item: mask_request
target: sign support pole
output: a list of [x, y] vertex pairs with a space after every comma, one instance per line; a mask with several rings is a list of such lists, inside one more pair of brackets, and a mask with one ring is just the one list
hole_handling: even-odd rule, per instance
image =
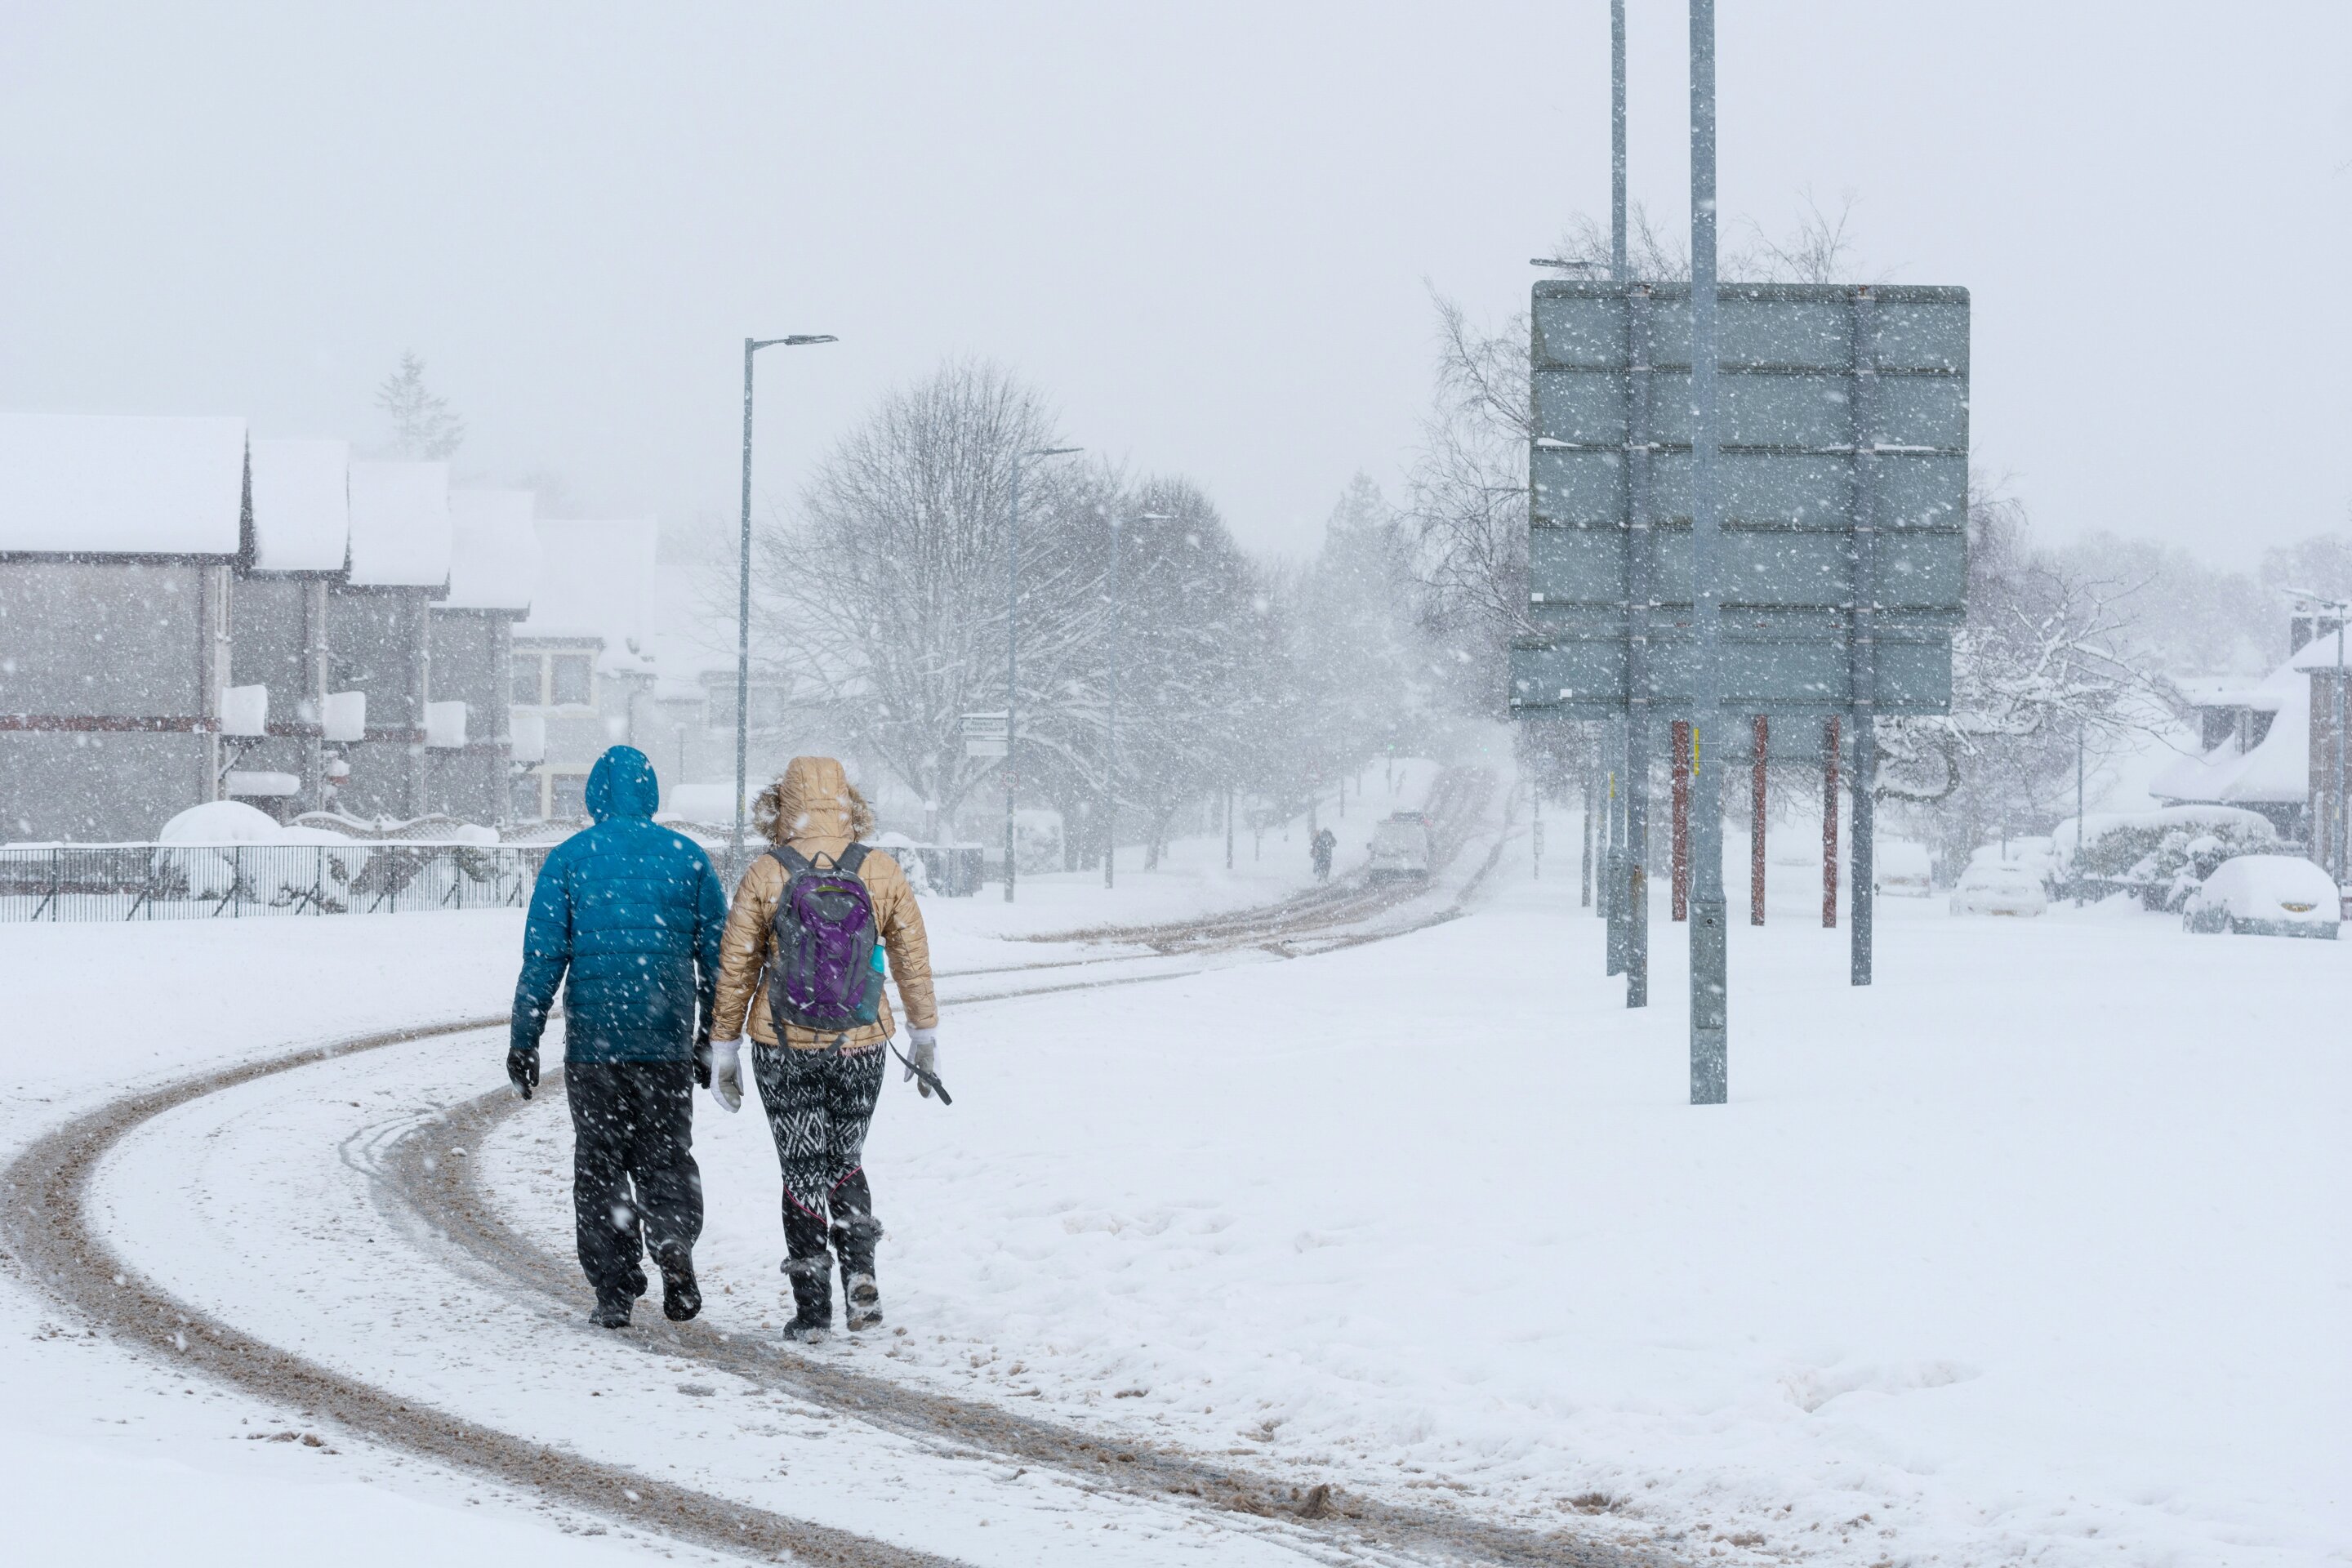
[[1842, 742], [1840, 716], [1833, 714], [1828, 718], [1823, 728], [1822, 902], [1822, 926], [1833, 930], [1838, 923], [1837, 902], [1839, 874], [1839, 773]]
[[1692, 1104], [1722, 1104], [1727, 1098], [1727, 915], [1722, 869], [1720, 769], [1705, 765], [1706, 737], [1712, 732], [1717, 755], [1726, 752], [1719, 722], [1720, 633], [1717, 562], [1720, 522], [1718, 489], [1717, 122], [1714, 0], [1692, 0], [1689, 23], [1693, 228], [1691, 306], [1694, 437], [1692, 546], [1693, 594], [1697, 648], [1693, 709], [1696, 883], [1691, 919], [1690, 1029], [1690, 1098]]
[[1618, 891], [1622, 899], [1622, 963], [1627, 977], [1626, 1006], [1645, 1007], [1648, 1000], [1648, 919], [1647, 887], [1650, 690], [1649, 613], [1652, 596], [1651, 400], [1653, 393], [1651, 294], [1647, 289], [1635, 285], [1628, 295], [1627, 458], [1629, 523], [1626, 565], [1626, 695], [1622, 871]]
[[1691, 868], [1692, 743], [1695, 725], [1689, 721], [1674, 721], [1670, 726], [1672, 761], [1670, 768], [1671, 814], [1670, 848], [1671, 861], [1671, 919], [1677, 923], [1687, 921], [1692, 887]]
[[1612, 0], [1612, 279], [1622, 283], [1629, 280], [1626, 237], [1628, 194], [1626, 27], [1624, 0]]
[[1759, 927], [1766, 923], [1766, 884], [1767, 869], [1769, 717], [1759, 713], [1754, 717], [1754, 749], [1750, 799], [1751, 836], [1750, 857], [1751, 924]]
[[1874, 803], [1869, 783], [1875, 772], [1874, 725], [1866, 712], [1858, 716], [1853, 740], [1854, 758], [1851, 792], [1853, 803], [1852, 930], [1851, 983], [1855, 986], [1868, 986], [1873, 980], [1874, 866]]
[[1851, 952], [1851, 984], [1870, 985], [1873, 973], [1874, 868], [1874, 722], [1877, 685], [1876, 637], [1877, 584], [1876, 557], [1879, 422], [1875, 303], [1868, 288], [1854, 289], [1851, 310], [1854, 388], [1851, 409], [1853, 458], [1853, 575], [1850, 667], [1853, 711]]

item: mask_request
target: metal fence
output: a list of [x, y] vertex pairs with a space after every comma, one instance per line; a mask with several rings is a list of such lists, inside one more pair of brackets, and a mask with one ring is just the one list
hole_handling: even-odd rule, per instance
[[80, 845], [0, 847], [0, 922], [222, 919], [527, 907], [539, 869], [551, 847], [393, 842], [326, 845]]

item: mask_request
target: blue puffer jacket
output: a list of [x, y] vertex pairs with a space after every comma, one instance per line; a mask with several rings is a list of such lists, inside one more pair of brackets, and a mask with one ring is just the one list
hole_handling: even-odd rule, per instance
[[512, 1006], [511, 1044], [536, 1049], [559, 984], [564, 986], [568, 1063], [690, 1059], [695, 1048], [698, 1018], [710, 1015], [727, 909], [725, 891], [705, 852], [689, 839], [651, 822], [659, 797], [656, 777], [646, 755], [631, 747], [611, 747], [590, 773], [584, 795], [594, 826], [565, 840], [550, 854], [538, 878], [526, 928], [523, 962]]

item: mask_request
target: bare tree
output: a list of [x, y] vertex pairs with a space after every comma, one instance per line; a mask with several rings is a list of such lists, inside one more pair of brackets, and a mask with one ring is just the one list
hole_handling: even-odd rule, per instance
[[[1775, 233], [1750, 216], [1740, 219], [1736, 226], [1748, 241], [1720, 258], [1718, 271], [1724, 281], [1831, 284], [1883, 282], [1884, 275], [1869, 270], [1859, 256], [1853, 218], [1859, 198], [1847, 192], [1834, 213], [1824, 211], [1809, 189], [1801, 194], [1801, 209], [1787, 229]], [[1627, 267], [1633, 279], [1648, 282], [1687, 282], [1690, 271], [1686, 235], [1659, 230], [1643, 203], [1629, 205], [1627, 226]], [[1589, 215], [1580, 214], [1572, 218], [1554, 248], [1553, 261], [1591, 278], [1606, 278], [1612, 243], [1607, 226]]]
[[[992, 364], [962, 360], [886, 397], [871, 417], [835, 447], [807, 489], [797, 521], [769, 523], [756, 539], [761, 595], [754, 613], [761, 642], [796, 679], [793, 701], [948, 816], [994, 763], [964, 758], [961, 725], [966, 712], [1003, 707], [1006, 534], [1013, 455], [1056, 442], [1054, 419], [1040, 396]], [[1062, 499], [1051, 469], [1025, 473], [1024, 507], [1032, 522], [1053, 514]]]
[[1423, 619], [1443, 673], [1465, 710], [1501, 711], [1509, 642], [1526, 627], [1528, 454], [1532, 435], [1528, 349], [1523, 316], [1496, 333], [1475, 327], [1457, 305], [1436, 299], [1441, 333], [1437, 384], [1433, 410], [1424, 421], [1422, 447], [1409, 474], [1405, 514], [1412, 536], [1412, 569], [1422, 589]]

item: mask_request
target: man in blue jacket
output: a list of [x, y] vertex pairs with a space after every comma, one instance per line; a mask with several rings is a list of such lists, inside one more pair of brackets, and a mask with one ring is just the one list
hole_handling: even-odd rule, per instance
[[513, 1005], [507, 1072], [525, 1100], [539, 1081], [538, 1046], [560, 984], [566, 1015], [564, 1083], [575, 1132], [574, 1197], [578, 1258], [596, 1297], [594, 1321], [608, 1328], [627, 1326], [635, 1299], [648, 1289], [639, 1252], [648, 1250], [664, 1278], [666, 1317], [691, 1320], [701, 1304], [690, 1256], [704, 1219], [699, 1173], [690, 1150], [693, 1088], [709, 1083], [709, 1026], [727, 910], [724, 889], [703, 849], [686, 837], [653, 824], [659, 785], [645, 754], [623, 745], [605, 751], [590, 773], [584, 798], [594, 824], [551, 850], [537, 879], [525, 933], [523, 963]]

